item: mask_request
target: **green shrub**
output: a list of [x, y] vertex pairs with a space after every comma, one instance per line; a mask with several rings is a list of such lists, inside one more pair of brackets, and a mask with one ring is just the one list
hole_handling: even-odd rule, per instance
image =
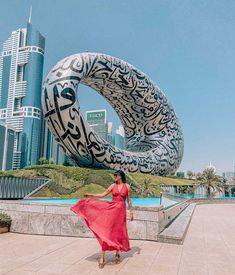
[[50, 190], [61, 195], [69, 195], [77, 191], [78, 189], [78, 187], [74, 186], [70, 188], [66, 188], [57, 183], [53, 182], [52, 182], [47, 185], [47, 186], [49, 189]]
[[12, 220], [10, 216], [8, 214], [0, 212], [0, 227], [8, 227], [8, 229], [10, 228]]
[[49, 164], [49, 160], [44, 157], [39, 158], [39, 162], [38, 160], [39, 164], [40, 165]]

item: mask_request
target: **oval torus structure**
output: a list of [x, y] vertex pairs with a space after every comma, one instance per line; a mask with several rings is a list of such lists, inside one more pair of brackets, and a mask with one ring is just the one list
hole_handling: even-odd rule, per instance
[[[180, 164], [183, 154], [183, 136], [179, 122], [172, 106], [168, 101], [165, 95], [151, 79], [139, 70], [126, 62], [117, 58], [103, 54], [87, 52], [70, 56], [57, 63], [45, 79], [42, 96], [43, 112], [49, 128], [56, 140], [64, 150], [79, 166], [100, 168], [121, 169], [127, 172], [135, 172], [164, 175], [174, 172]], [[120, 117], [125, 133], [126, 150], [122, 150], [110, 144], [99, 136], [84, 120], [80, 112], [79, 103], [77, 99], [77, 90], [79, 83], [85, 84], [98, 92], [110, 103]]]

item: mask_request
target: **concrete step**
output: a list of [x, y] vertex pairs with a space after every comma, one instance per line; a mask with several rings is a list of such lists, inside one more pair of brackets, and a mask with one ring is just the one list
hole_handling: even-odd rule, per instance
[[173, 222], [169, 224], [167, 228], [166, 228], [158, 235], [158, 239], [157, 239], [159, 242], [177, 244], [183, 244], [184, 239], [186, 235], [188, 227], [190, 223], [194, 210], [196, 206], [196, 203], [190, 203], [180, 215], [176, 217], [176, 218]]

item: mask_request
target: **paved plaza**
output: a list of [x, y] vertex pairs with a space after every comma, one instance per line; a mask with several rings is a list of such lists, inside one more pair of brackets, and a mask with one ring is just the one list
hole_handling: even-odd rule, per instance
[[59, 274], [75, 275], [86, 274], [107, 274], [130, 275], [135, 274], [139, 275], [143, 274], [170, 275], [192, 275], [190, 274], [201, 275], [207, 274], [214, 275], [231, 275], [235, 274], [235, 204], [210, 204], [206, 205], [197, 205], [183, 245], [164, 244], [156, 242], [131, 240], [132, 250], [127, 253], [122, 253], [121, 258], [121, 264], [115, 265], [114, 261], [114, 252], [108, 252], [106, 258], [106, 264], [103, 270], [99, 270], [97, 263], [100, 255], [98, 242], [92, 238], [59, 237], [51, 236], [29, 235], [10, 233], [0, 235], [0, 274], [29, 275], [36, 274], [40, 275]]

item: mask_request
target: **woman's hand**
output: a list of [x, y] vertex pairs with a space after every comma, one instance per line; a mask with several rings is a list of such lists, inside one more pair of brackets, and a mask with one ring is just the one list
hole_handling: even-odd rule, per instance
[[88, 193], [86, 193], [85, 192], [84, 197], [88, 197], [92, 195]]

